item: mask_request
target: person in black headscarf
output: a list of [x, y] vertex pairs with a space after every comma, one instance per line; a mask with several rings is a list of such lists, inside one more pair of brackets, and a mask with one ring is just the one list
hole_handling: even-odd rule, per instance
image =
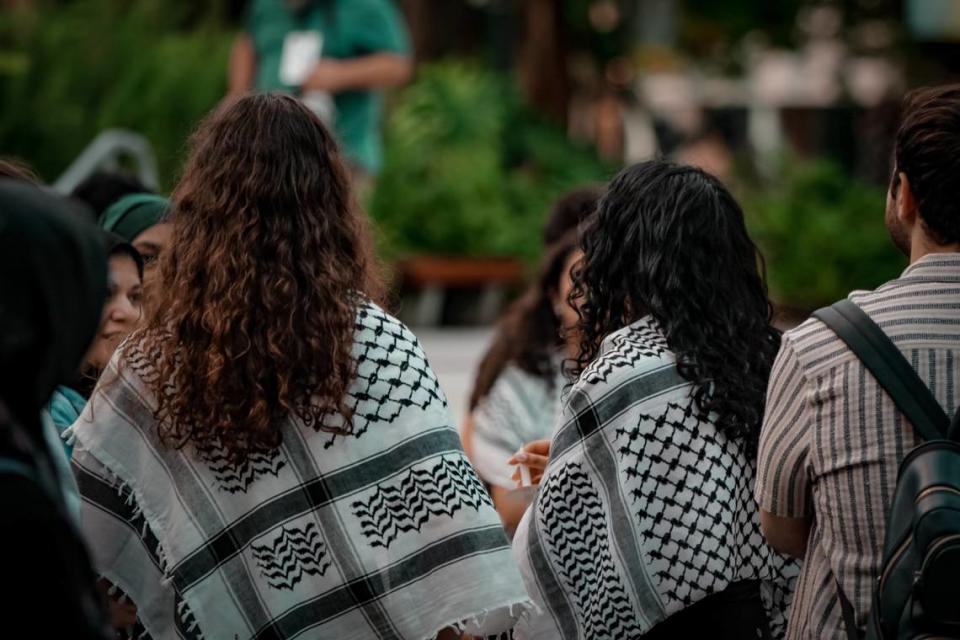
[[[95, 339], [84, 357], [78, 374], [70, 384], [57, 386], [46, 409], [48, 415], [60, 435], [76, 421], [93, 390], [101, 371], [105, 368], [118, 344], [132, 332], [142, 317], [142, 284], [144, 272], [144, 262], [138, 251], [122, 237], [114, 233], [103, 231], [107, 247], [108, 259], [108, 295]], [[69, 445], [65, 445], [68, 455], [72, 449]]]
[[[0, 602], [0, 620], [6, 637], [25, 637], [42, 629], [41, 636], [101, 640], [110, 636], [87, 552], [66, 511], [55, 459], [42, 427], [41, 411], [56, 386], [72, 378], [98, 327], [107, 281], [106, 254], [101, 235], [95, 227], [84, 223], [69, 204], [32, 186], [5, 181], [0, 182], [0, 553], [8, 585]], [[41, 602], [57, 611], [40, 619], [31, 614]]]

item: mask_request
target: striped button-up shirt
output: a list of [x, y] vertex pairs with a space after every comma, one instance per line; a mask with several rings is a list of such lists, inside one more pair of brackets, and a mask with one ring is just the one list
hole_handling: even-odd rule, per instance
[[[812, 319], [786, 334], [771, 376], [759, 452], [757, 496], [761, 508], [777, 516], [814, 518], [805, 560], [791, 608], [787, 638], [846, 638], [836, 591], [838, 580], [854, 606], [859, 626], [865, 626], [882, 560], [883, 541], [900, 462], [920, 442], [917, 435], [855, 355], [820, 320]], [[892, 339], [949, 414], [957, 410], [960, 374], [960, 253], [926, 255], [912, 265], [898, 278], [871, 292], [855, 292], [850, 296]]]

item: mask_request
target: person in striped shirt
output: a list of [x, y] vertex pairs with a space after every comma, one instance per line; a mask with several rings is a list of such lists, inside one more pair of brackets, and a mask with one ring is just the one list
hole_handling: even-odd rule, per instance
[[[767, 411], [761, 433], [756, 497], [761, 509], [761, 524], [769, 544], [804, 561], [791, 609], [787, 639], [846, 638], [837, 589], [852, 602], [858, 627], [865, 628], [882, 559], [883, 541], [900, 462], [920, 441], [893, 403], [851, 351], [819, 319], [811, 319], [785, 334], [768, 386]], [[893, 241], [909, 258], [910, 264], [901, 276], [873, 291], [855, 291], [848, 297], [865, 311], [897, 345], [949, 414], [960, 404], [960, 178], [960, 84], [913, 91], [905, 100], [895, 146], [895, 165], [887, 199], [885, 220]]]

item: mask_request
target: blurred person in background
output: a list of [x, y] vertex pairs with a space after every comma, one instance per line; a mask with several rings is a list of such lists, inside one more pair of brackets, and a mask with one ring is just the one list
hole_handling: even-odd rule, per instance
[[131, 175], [124, 173], [105, 171], [97, 171], [84, 180], [74, 188], [70, 195], [86, 204], [94, 212], [95, 216], [100, 216], [109, 207], [124, 196], [131, 194], [148, 194], [153, 192], [137, 178]]
[[719, 181], [699, 169], [653, 160], [627, 168], [613, 180], [582, 234], [583, 258], [574, 269], [571, 302], [580, 311], [577, 380], [566, 395], [538, 494], [517, 528], [513, 546], [528, 590], [543, 611], [518, 625], [517, 638], [714, 638], [728, 640], [782, 637], [795, 565], [769, 548], [761, 537], [758, 510], [752, 498], [757, 439], [764, 410], [764, 390], [779, 342], [757, 249], [747, 233], [741, 208]]
[[[70, 469], [69, 460], [72, 453], [71, 438], [67, 431], [80, 416], [100, 375], [117, 347], [135, 328], [141, 317], [143, 261], [134, 247], [115, 234], [101, 231], [107, 251], [108, 263], [107, 297], [104, 303], [97, 332], [72, 381], [57, 386], [44, 410], [45, 427], [52, 424], [57, 437], [48, 436], [51, 446], [63, 451], [63, 457], [57, 451], [54, 456], [63, 474], [63, 493], [68, 512], [76, 523], [80, 522], [81, 500], [79, 490]], [[136, 608], [123, 601], [113, 593], [106, 596], [111, 625], [124, 630], [136, 623]], [[102, 585], [101, 592], [106, 593], [109, 585]]]
[[550, 247], [575, 230], [596, 211], [597, 205], [602, 191], [601, 187], [583, 187], [570, 191], [562, 196], [555, 202], [548, 215], [542, 231], [542, 240], [544, 247]]
[[554, 205], [543, 232], [546, 247], [536, 280], [521, 297], [508, 308], [499, 324], [493, 341], [479, 365], [469, 407], [470, 411], [462, 431], [464, 445], [479, 476], [489, 485], [494, 502], [508, 532], [515, 529], [528, 503], [512, 493], [515, 484], [511, 477], [515, 469], [507, 461], [526, 443], [551, 437], [559, 415], [561, 391], [566, 383], [562, 365], [564, 360], [576, 357], [577, 338], [571, 331], [576, 325], [577, 315], [567, 302], [571, 284], [570, 270], [581, 255], [578, 245], [577, 225], [595, 210], [599, 195], [599, 189], [585, 188], [568, 193]]
[[706, 129], [686, 140], [674, 153], [672, 158], [676, 163], [697, 167], [718, 178], [726, 184], [730, 181], [733, 173], [734, 159], [730, 148], [721, 133], [715, 129]]
[[555, 428], [560, 406], [560, 397], [566, 381], [563, 371], [563, 360], [576, 357], [577, 338], [571, 332], [577, 321], [576, 312], [565, 302], [571, 286], [570, 269], [581, 256], [575, 230], [547, 250], [535, 285], [509, 308], [499, 325], [494, 342], [479, 365], [475, 387], [470, 399], [470, 416], [464, 434], [470, 441], [466, 448], [479, 476], [489, 485], [494, 502], [508, 532], [514, 531], [527, 505], [525, 501], [511, 499], [510, 493], [516, 483], [510, 478], [515, 470], [507, 461], [528, 442], [549, 438]]
[[251, 94], [225, 104], [199, 127], [173, 200], [173, 238], [162, 264], [159, 297], [147, 322], [118, 349], [74, 429], [73, 465], [84, 500], [83, 525], [102, 576], [132, 599], [143, 627], [155, 639], [190, 633], [209, 638], [423, 638], [475, 630], [481, 635], [505, 632], [530, 607], [502, 527], [488, 495], [464, 455], [438, 383], [414, 335], [376, 304], [382, 291], [365, 218], [352, 199], [349, 178], [331, 133], [299, 100], [280, 94]]
[[[80, 415], [101, 372], [107, 365], [115, 349], [135, 328], [141, 317], [142, 299], [143, 260], [134, 247], [115, 234], [104, 233], [106, 244], [108, 248], [108, 276], [107, 295], [96, 337], [84, 358], [77, 379], [70, 383], [57, 386], [47, 407], [47, 413], [60, 434], [73, 424]], [[65, 445], [69, 456], [72, 447]]]
[[[49, 439], [40, 414], [56, 386], [71, 381], [94, 336], [101, 315], [107, 274], [106, 255], [99, 232], [69, 203], [30, 185], [1, 181], [0, 186], [0, 413], [0, 544], [5, 574], [12, 580], [0, 603], [4, 635], [11, 637], [55, 637], [103, 640], [110, 637], [86, 549], [76, 530], [64, 496], [63, 482], [69, 477], [60, 443]], [[36, 616], [40, 601], [51, 603], [56, 615]]]
[[382, 162], [382, 141], [381, 126], [383, 90], [403, 84], [411, 77], [413, 68], [408, 37], [402, 16], [392, 0], [252, 0], [246, 32], [237, 37], [230, 57], [229, 90], [233, 96], [250, 90], [289, 92], [301, 98], [335, 133], [355, 180], [366, 182], [378, 173]]
[[136, 193], [123, 196], [101, 214], [99, 224], [105, 230], [116, 234], [132, 245], [143, 259], [143, 281], [144, 297], [149, 301], [151, 296], [155, 296], [153, 289], [159, 277], [158, 261], [169, 248], [174, 225], [168, 220], [170, 209], [170, 202], [168, 198], [153, 194]]

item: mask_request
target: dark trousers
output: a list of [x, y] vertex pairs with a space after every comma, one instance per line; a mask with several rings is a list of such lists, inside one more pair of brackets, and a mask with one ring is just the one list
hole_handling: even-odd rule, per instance
[[704, 638], [712, 640], [771, 640], [769, 625], [761, 600], [758, 581], [742, 581], [733, 584], [723, 591], [709, 596], [675, 614], [653, 628], [643, 636], [644, 640], [672, 640]]

